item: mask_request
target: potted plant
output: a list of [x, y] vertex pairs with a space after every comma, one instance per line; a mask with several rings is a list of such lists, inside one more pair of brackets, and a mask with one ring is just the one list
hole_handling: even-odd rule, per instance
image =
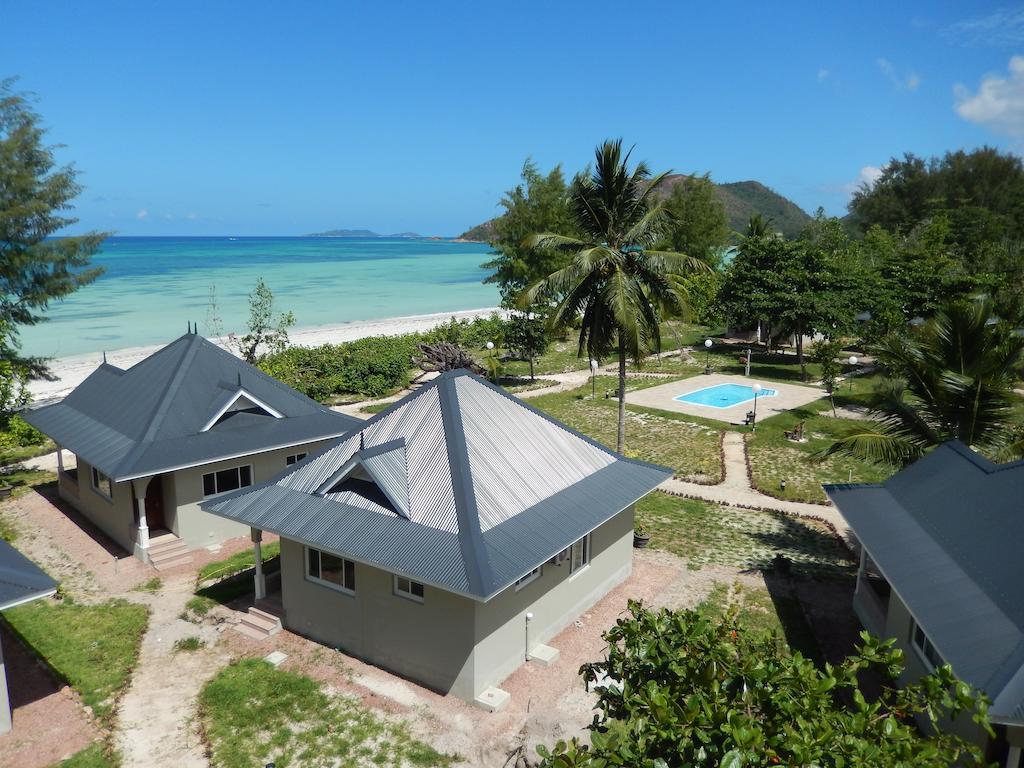
[[649, 532], [643, 524], [638, 522], [635, 526], [634, 531], [634, 538], [633, 542], [635, 548], [644, 548], [648, 546], [651, 537]]

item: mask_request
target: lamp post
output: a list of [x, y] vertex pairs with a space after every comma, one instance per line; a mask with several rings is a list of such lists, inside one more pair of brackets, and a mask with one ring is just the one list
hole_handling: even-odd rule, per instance
[[497, 384], [497, 369], [494, 363], [494, 349], [495, 345], [492, 341], [488, 341], [485, 346], [489, 352], [491, 373], [494, 383]]
[[753, 417], [751, 425], [752, 427], [752, 432], [756, 431], [756, 420], [757, 416], [756, 412], [758, 395], [762, 392], [762, 386], [758, 383], [752, 384], [752, 389], [754, 396]]
[[713, 343], [711, 339], [705, 339], [704, 345], [707, 351], [706, 354], [706, 362], [705, 375], [711, 375], [710, 358], [710, 351], [712, 347]]
[[596, 400], [596, 373], [599, 365], [597, 359], [590, 359], [591, 378], [592, 384], [592, 400]]
[[858, 358], [855, 356], [850, 356], [848, 360], [850, 367], [851, 365], [850, 380], [850, 390], [852, 393], [853, 377], [853, 368], [858, 364]]

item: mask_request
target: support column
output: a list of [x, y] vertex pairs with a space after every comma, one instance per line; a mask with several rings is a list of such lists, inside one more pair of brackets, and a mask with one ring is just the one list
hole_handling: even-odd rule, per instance
[[12, 727], [12, 711], [9, 698], [5, 664], [4, 664], [2, 644], [0, 642], [0, 735], [9, 732]]
[[1021, 762], [1022, 748], [1018, 746], [1011, 746], [1009, 748], [1006, 764], [1006, 768], [1020, 768]]
[[62, 447], [60, 444], [56, 444], [57, 461], [58, 471], [58, 476], [62, 475], [64, 471]]
[[149, 531], [146, 517], [145, 500], [146, 491], [149, 483], [152, 477], [133, 479], [131, 482], [138, 515], [136, 545], [136, 549], [144, 552], [149, 546]]
[[255, 599], [260, 600], [266, 598], [266, 585], [265, 576], [263, 571], [261, 543], [262, 539], [262, 530], [251, 527], [251, 539], [254, 545], [255, 568], [254, 577]]

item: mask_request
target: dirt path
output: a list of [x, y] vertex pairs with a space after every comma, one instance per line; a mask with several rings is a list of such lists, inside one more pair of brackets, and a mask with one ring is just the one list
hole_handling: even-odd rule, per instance
[[780, 500], [757, 491], [750, 484], [746, 462], [746, 446], [742, 433], [727, 431], [723, 437], [723, 448], [725, 477], [723, 482], [716, 485], [704, 485], [673, 479], [666, 480], [660, 487], [668, 492], [715, 503], [777, 511], [795, 515], [820, 518], [832, 524], [841, 535], [848, 536], [848, 524], [835, 507], [822, 505]]
[[[196, 702], [200, 687], [230, 660], [228, 650], [215, 646], [218, 635], [216, 628], [195, 625], [179, 618], [189, 597], [193, 594], [193, 577], [186, 573], [165, 584], [158, 593], [151, 595], [134, 594], [131, 599], [148, 604], [151, 610], [150, 622], [142, 643], [139, 661], [130, 686], [120, 702], [114, 740], [126, 766], [147, 766], [151, 768], [206, 768], [208, 764], [196, 723]], [[191, 636], [199, 637], [205, 644], [201, 650], [174, 652], [175, 641]]]

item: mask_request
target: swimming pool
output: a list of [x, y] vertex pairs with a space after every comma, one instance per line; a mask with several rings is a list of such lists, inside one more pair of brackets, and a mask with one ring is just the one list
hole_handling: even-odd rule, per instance
[[[677, 401], [722, 409], [732, 407], [754, 399], [754, 394], [752, 386], [729, 383], [725, 383], [703, 388], [679, 395], [673, 398]], [[776, 390], [763, 387], [757, 398], [773, 397], [777, 394]]]

